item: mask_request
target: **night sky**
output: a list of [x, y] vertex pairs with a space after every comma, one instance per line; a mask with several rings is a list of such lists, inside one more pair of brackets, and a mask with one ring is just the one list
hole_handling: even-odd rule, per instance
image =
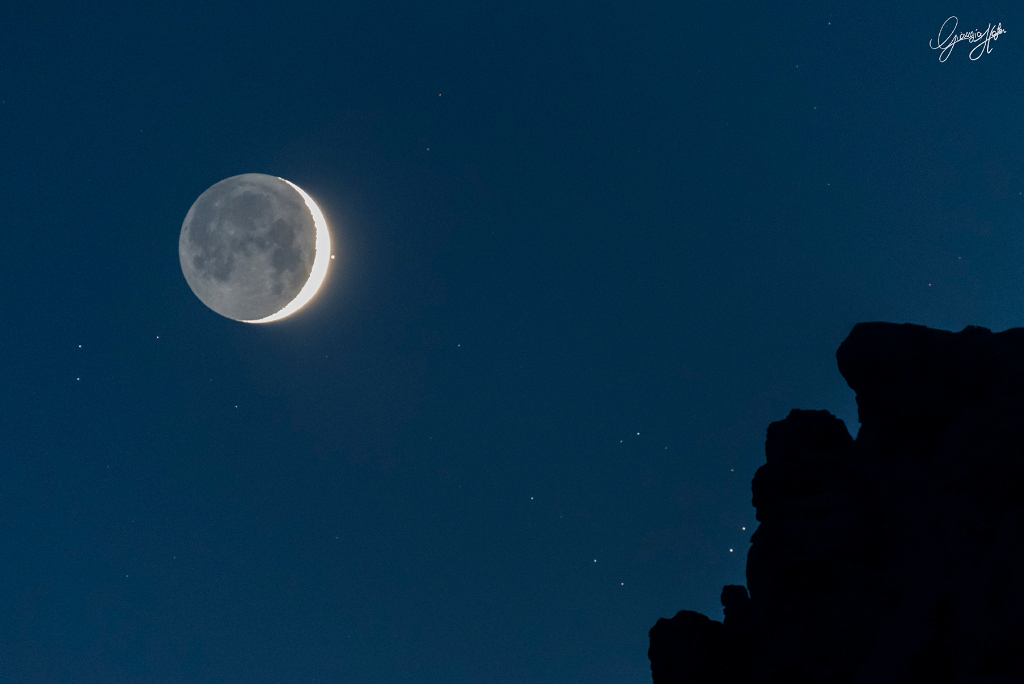
[[[175, 683], [540, 684], [649, 682], [648, 629], [686, 608], [721, 620], [721, 586], [744, 583], [749, 537], [756, 528], [749, 482], [763, 459], [766, 428], [794, 408], [828, 409], [858, 431], [855, 398], [836, 368], [835, 350], [858, 321], [911, 322], [949, 330], [1024, 327], [1023, 13], [1015, 3], [723, 3], [375, 2], [7, 3], [0, 5], [0, 217], [3, 295], [0, 353], [0, 681], [7, 683]], [[219, 316], [196, 299], [181, 273], [177, 243], [186, 211], [218, 180], [242, 173], [281, 175], [312, 195], [330, 223], [335, 259], [319, 294], [301, 311], [278, 323], [251, 326]], [[1005, 32], [975, 61], [965, 40], [942, 62], [929, 44], [951, 14], [964, 32], [1002, 23]]]

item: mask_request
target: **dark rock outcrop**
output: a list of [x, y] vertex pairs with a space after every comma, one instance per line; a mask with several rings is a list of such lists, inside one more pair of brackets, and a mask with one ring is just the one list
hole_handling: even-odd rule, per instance
[[1024, 328], [997, 333], [971, 325], [957, 334], [909, 324], [860, 323], [836, 352], [840, 372], [857, 395], [861, 429], [853, 441], [844, 423], [826, 411], [795, 411], [767, 428], [766, 463], [758, 469], [751, 487], [760, 525], [751, 538], [746, 571], [748, 588], [727, 585], [721, 595], [726, 617], [721, 623], [687, 610], [651, 628], [649, 655], [655, 684], [947, 683], [964, 684], [1024, 682], [1024, 421]]

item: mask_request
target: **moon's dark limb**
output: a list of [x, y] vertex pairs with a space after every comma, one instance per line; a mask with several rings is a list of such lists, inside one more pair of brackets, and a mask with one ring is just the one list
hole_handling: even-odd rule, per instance
[[312, 215], [303, 198], [291, 185], [279, 178], [262, 174], [243, 174], [220, 181], [204, 192], [191, 207], [184, 221], [179, 241], [179, 256], [184, 276], [195, 295], [212, 310], [226, 317], [241, 321], [255, 321], [278, 312], [296, 297], [310, 276], [316, 254], [316, 227]]

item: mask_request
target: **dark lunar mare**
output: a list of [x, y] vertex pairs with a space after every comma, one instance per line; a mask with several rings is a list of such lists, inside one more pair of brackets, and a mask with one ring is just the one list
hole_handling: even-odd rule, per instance
[[312, 216], [301, 195], [287, 183], [279, 178], [262, 174], [243, 174], [220, 181], [204, 192], [191, 207], [184, 221], [179, 241], [179, 255], [183, 273], [191, 289], [202, 302], [219, 314], [237, 320], [256, 320], [275, 314], [295, 298], [310, 276], [315, 255], [316, 229]]

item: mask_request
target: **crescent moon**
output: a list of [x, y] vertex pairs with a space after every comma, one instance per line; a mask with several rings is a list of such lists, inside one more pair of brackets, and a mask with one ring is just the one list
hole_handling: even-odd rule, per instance
[[249, 323], [267, 323], [280, 320], [301, 309], [316, 293], [320, 287], [326, 275], [330, 258], [331, 243], [326, 221], [321, 211], [312, 198], [304, 191], [296, 185], [285, 179], [278, 177], [298, 192], [303, 199], [312, 216], [316, 230], [315, 250], [316, 254], [309, 278], [294, 299], [277, 312], [264, 318], [242, 321]]
[[331, 259], [331, 240], [323, 213], [307, 193], [287, 179], [258, 173], [233, 176], [218, 182], [201, 194], [188, 211], [179, 238], [179, 258], [185, 280], [199, 300], [214, 312], [236, 321], [250, 323], [268, 323], [286, 318], [305, 306], [322, 285]]

